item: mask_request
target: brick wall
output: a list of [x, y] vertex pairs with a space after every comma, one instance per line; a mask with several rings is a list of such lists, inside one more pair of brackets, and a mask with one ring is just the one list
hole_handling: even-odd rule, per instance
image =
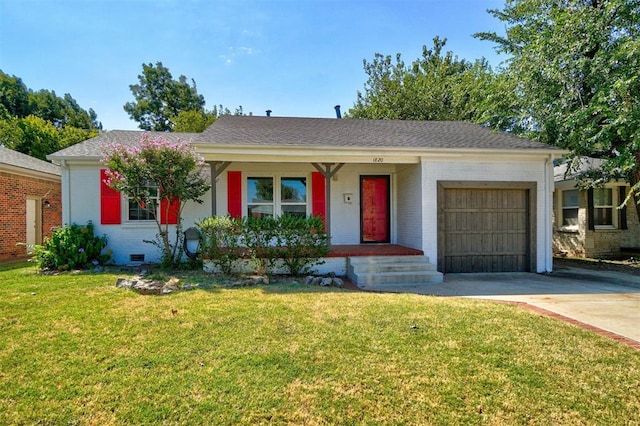
[[43, 206], [41, 210], [41, 234], [43, 239], [51, 235], [51, 228], [61, 226], [61, 186], [59, 180], [50, 180], [0, 172], [0, 261], [27, 258], [26, 247], [15, 244], [26, 242], [27, 225], [26, 220], [26, 201], [28, 196], [39, 199], [41, 201], [47, 200], [51, 203], [49, 208]]
[[[627, 221], [628, 229], [603, 229], [589, 230], [587, 226], [587, 191], [579, 191], [578, 231], [563, 231], [558, 228], [554, 217], [554, 235], [553, 244], [554, 254], [578, 257], [600, 258], [604, 259], [620, 257], [621, 253], [621, 247], [630, 248], [640, 248], [640, 224], [637, 213], [632, 200], [627, 203]], [[557, 207], [561, 204], [560, 198], [561, 192], [557, 191], [554, 196]], [[554, 210], [556, 218], [560, 218], [562, 213], [560, 209], [556, 207]]]

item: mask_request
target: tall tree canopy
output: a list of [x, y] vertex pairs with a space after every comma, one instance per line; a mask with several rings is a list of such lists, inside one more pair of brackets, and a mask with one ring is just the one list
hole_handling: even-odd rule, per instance
[[168, 68], [164, 67], [161, 61], [155, 64], [143, 64], [143, 72], [138, 77], [139, 83], [129, 86], [136, 101], [124, 104], [124, 110], [129, 114], [131, 118], [139, 123], [139, 128], [144, 130], [165, 131], [171, 131], [173, 126], [172, 118], [176, 117], [182, 112], [188, 111], [203, 112], [205, 103], [204, 97], [198, 94], [195, 82], [192, 78], [190, 85], [184, 75], [180, 75], [179, 80], [174, 80]]
[[102, 125], [97, 119], [97, 115], [93, 109], [84, 110], [70, 94], [66, 94], [62, 97], [57, 96], [55, 92], [43, 89], [38, 91], [33, 91], [26, 86], [21, 79], [15, 76], [9, 76], [0, 70], [0, 144], [18, 151], [44, 160], [47, 155], [61, 149], [95, 136], [102, 130]]
[[503, 96], [498, 95], [505, 103], [494, 110], [503, 126], [512, 128], [545, 142], [569, 149], [575, 157], [590, 156], [605, 159], [602, 171], [589, 175], [591, 184], [596, 186], [616, 177], [626, 179], [632, 186], [636, 202], [640, 201], [640, 0], [507, 0], [504, 10], [489, 10], [491, 14], [505, 24], [507, 32], [504, 36], [489, 32], [475, 34], [479, 38], [497, 43], [498, 50], [511, 55], [504, 73]]
[[432, 49], [423, 46], [422, 56], [407, 66], [398, 53], [395, 58], [376, 53], [372, 62], [364, 61], [364, 69], [368, 76], [364, 93], [358, 92], [355, 104], [346, 115], [352, 118], [425, 120], [477, 120], [481, 111], [480, 106], [487, 96], [487, 92], [494, 77], [491, 69], [484, 59], [468, 62], [455, 56], [450, 51], [442, 52], [447, 40], [434, 37]]

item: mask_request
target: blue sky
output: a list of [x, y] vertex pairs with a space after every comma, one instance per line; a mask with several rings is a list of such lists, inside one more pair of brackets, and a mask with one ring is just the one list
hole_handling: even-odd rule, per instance
[[241, 104], [246, 114], [263, 115], [268, 108], [274, 116], [313, 117], [335, 117], [334, 105], [340, 104], [344, 113], [354, 104], [358, 90], [362, 91], [367, 78], [363, 68], [363, 59], [372, 60], [376, 52], [394, 56], [399, 52], [407, 64], [420, 57], [423, 45], [431, 46], [435, 35], [448, 39], [446, 48], [461, 58], [473, 60], [484, 56], [495, 67], [505, 58], [497, 55], [491, 43], [473, 39], [472, 34], [479, 31], [504, 32], [502, 24], [487, 13], [487, 9], [502, 8], [505, 0], [290, 0], [247, 0], [225, 1], [189, 0], [112, 0], [0, 0], [0, 69], [7, 74], [19, 76], [29, 88], [54, 90], [60, 96], [69, 92], [84, 109], [94, 108], [105, 129], [137, 129], [137, 124], [123, 111], [123, 104], [134, 100], [128, 85], [136, 83], [144, 63], [163, 62], [176, 80], [181, 74], [196, 81], [198, 92], [205, 97], [207, 110], [220, 103], [232, 111]]

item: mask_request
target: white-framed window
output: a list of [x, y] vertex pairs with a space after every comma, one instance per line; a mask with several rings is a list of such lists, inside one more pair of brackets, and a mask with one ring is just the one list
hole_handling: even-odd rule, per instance
[[268, 217], [284, 215], [289, 215], [301, 217], [307, 217], [307, 177], [285, 176], [251, 176], [247, 178], [247, 217]]
[[561, 192], [562, 200], [562, 229], [578, 229], [579, 196], [579, 192], [576, 188], [572, 190], [565, 190]]
[[614, 216], [613, 189], [611, 188], [595, 188], [593, 191], [593, 205], [594, 225], [604, 227], [615, 227]]
[[306, 217], [307, 213], [307, 179], [304, 177], [282, 177], [280, 180], [280, 214], [299, 217]]
[[145, 197], [147, 201], [141, 203], [128, 199], [127, 207], [127, 221], [144, 221], [155, 220], [157, 216], [159, 203], [158, 187], [154, 183], [150, 182], [144, 186], [139, 188], [140, 193], [144, 193]]

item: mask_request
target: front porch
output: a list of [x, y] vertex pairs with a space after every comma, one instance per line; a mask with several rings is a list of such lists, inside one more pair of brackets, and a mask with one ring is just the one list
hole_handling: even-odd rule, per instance
[[410, 248], [395, 244], [354, 244], [350, 245], [330, 245], [330, 251], [327, 257], [344, 257], [371, 256], [423, 256], [424, 252], [421, 250]]
[[385, 290], [401, 285], [417, 286], [443, 283], [443, 274], [437, 271], [435, 264], [431, 263], [428, 257], [424, 256], [424, 251], [395, 244], [354, 244], [352, 245], [331, 245], [329, 254], [324, 258], [324, 263], [316, 268], [317, 272], [323, 274], [334, 273], [341, 276], [345, 276], [353, 283], [360, 288], [372, 290]]

